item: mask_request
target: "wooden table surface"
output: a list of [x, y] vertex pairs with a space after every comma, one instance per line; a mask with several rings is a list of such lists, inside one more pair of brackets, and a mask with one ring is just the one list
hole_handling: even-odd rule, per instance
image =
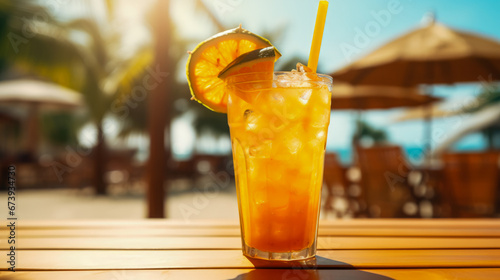
[[0, 229], [0, 246], [2, 258], [0, 269], [0, 279], [101, 279], [124, 280], [151, 279], [262, 279], [298, 280], [319, 279], [500, 279], [500, 220], [366, 220], [321, 221], [318, 242], [318, 253], [316, 259], [300, 262], [273, 262], [252, 260], [242, 256], [238, 222], [234, 221], [193, 221], [189, 222], [166, 220], [115, 221], [16, 221], [16, 272], [7, 271], [7, 262], [9, 229], [4, 226]]

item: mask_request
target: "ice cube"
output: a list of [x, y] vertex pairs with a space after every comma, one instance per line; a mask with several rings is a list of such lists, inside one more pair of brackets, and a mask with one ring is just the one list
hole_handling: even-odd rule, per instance
[[324, 108], [321, 106], [316, 106], [309, 110], [308, 114], [310, 118], [310, 125], [313, 127], [324, 127], [324, 126], [328, 125], [330, 117], [330, 108]]
[[281, 125], [286, 117], [284, 116], [287, 112], [287, 101], [281, 93], [277, 91], [270, 91], [266, 96], [262, 98], [262, 102], [259, 106], [258, 110], [264, 113], [268, 122], [267, 128], [274, 130], [278, 123], [281, 127]]
[[246, 110], [244, 114], [245, 115], [246, 123], [246, 130], [249, 131], [256, 131], [261, 127], [266, 124], [265, 120], [262, 116], [262, 115], [258, 113], [251, 110]]
[[317, 90], [318, 97], [323, 104], [328, 104], [330, 101], [330, 97], [331, 99], [329, 92], [324, 90], [319, 90], [318, 92]]
[[293, 74], [291, 73], [287, 73], [285, 74], [277, 75], [275, 81], [276, 86], [279, 87], [288, 87], [292, 86], [290, 84], [293, 80]]
[[273, 198], [269, 200], [269, 204], [270, 210], [274, 212], [274, 215], [284, 216], [283, 210], [284, 212], [289, 205], [290, 195], [289, 187], [288, 183], [280, 182], [276, 182], [272, 184], [268, 184], [268, 187], [272, 188]]
[[283, 178], [285, 170], [285, 165], [290, 162], [288, 161], [282, 161], [271, 158], [270, 161], [270, 165], [269, 170], [267, 173], [267, 178], [269, 183], [275, 184], [281, 182], [283, 182]]
[[302, 72], [295, 72], [291, 74], [290, 75], [289, 80], [287, 86], [288, 87], [311, 87], [314, 85], [311, 82], [312, 79], [308, 76], [308, 73]]
[[259, 146], [252, 146], [250, 147], [249, 148], [249, 156], [251, 156], [256, 157], [254, 156], [258, 155], [260, 148]]
[[[314, 145], [316, 144], [311, 141], [308, 144], [313, 146], [305, 147], [304, 150], [298, 155], [297, 162], [301, 163], [299, 168], [298, 173], [302, 174], [303, 176], [298, 175], [299, 179], [301, 177], [307, 178], [315, 168], [317, 161], [313, 159], [317, 158], [318, 152], [318, 146]], [[317, 144], [319, 144], [319, 140], [318, 142]]]
[[302, 146], [302, 141], [301, 143], [300, 139], [294, 137], [292, 138], [285, 139], [286, 147], [287, 147], [290, 154], [297, 154], [300, 150]]
[[253, 114], [253, 111], [249, 109], [247, 109], [246, 111], [245, 109], [244, 116], [245, 120], [252, 112]]
[[299, 62], [296, 65], [297, 71], [300, 72], [304, 73], [309, 72], [313, 72], [312, 69], [311, 69], [307, 66]]
[[264, 142], [258, 145], [254, 145], [249, 147], [248, 153], [250, 157], [263, 158], [267, 158], [270, 156], [272, 145], [272, 143], [269, 139], [268, 141], [264, 141]]
[[307, 104], [310, 98], [312, 93], [312, 89], [307, 89], [309, 90], [304, 90], [302, 94], [301, 94], [299, 98], [299, 102], [300, 102], [305, 105]]
[[280, 93], [276, 92], [272, 92], [270, 96], [271, 98], [271, 102], [276, 103], [283, 104], [285, 101], [285, 99]]
[[252, 196], [253, 198], [253, 202], [256, 206], [260, 207], [264, 207], [267, 205], [268, 197], [268, 191], [265, 186], [266, 186], [266, 181], [261, 181], [263, 182], [254, 182], [255, 186], [261, 186], [258, 188], [254, 189]]
[[324, 139], [326, 135], [324, 130], [318, 130], [320, 131], [316, 132], [316, 139], [320, 140], [320, 141], [324, 140]]

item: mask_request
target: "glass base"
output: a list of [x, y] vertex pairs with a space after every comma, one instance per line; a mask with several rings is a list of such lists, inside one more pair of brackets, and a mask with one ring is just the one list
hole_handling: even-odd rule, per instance
[[262, 251], [258, 249], [245, 245], [244, 244], [243, 250], [243, 254], [248, 257], [253, 258], [266, 260], [285, 261], [292, 261], [309, 259], [315, 257], [316, 251], [316, 247], [314, 243], [313, 246], [309, 247], [299, 251], [289, 252], [284, 252], [278, 253]]

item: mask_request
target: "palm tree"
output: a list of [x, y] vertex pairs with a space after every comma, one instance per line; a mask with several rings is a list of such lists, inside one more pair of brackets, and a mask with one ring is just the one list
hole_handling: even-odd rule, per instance
[[105, 135], [103, 129], [103, 120], [109, 112], [114, 101], [131, 93], [131, 87], [136, 79], [144, 74], [145, 68], [151, 64], [153, 57], [152, 49], [149, 43], [142, 46], [133, 54], [125, 54], [119, 51], [122, 35], [114, 29], [110, 28], [113, 23], [113, 13], [114, 1], [110, 0], [106, 1], [108, 16], [104, 21], [105, 25], [99, 24], [96, 18], [80, 18], [67, 22], [58, 21], [45, 7], [36, 5], [34, 1], [24, 0], [12, 1], [0, 0], [0, 38], [7, 38], [0, 41], [0, 66], [15, 65], [60, 84], [74, 89], [82, 93], [87, 105], [89, 118], [96, 128], [97, 132], [96, 143], [93, 150], [94, 162], [94, 183], [96, 194], [106, 194], [104, 177], [106, 148], [105, 143]]
[[55, 82], [70, 88], [76, 89], [82, 86], [84, 79], [76, 79], [77, 73], [81, 73], [81, 61], [85, 61], [84, 52], [79, 50], [80, 46], [69, 40], [68, 30], [50, 14], [46, 8], [35, 5], [33, 1], [22, 0], [18, 1], [0, 0], [0, 32], [1, 36], [0, 45], [0, 71], [4, 71], [14, 66], [23, 70], [34, 70], [38, 75], [48, 77]]
[[[189, 102], [189, 105], [182, 111], [177, 110], [174, 105], [178, 99], [182, 99], [187, 100], [190, 95], [190, 91], [186, 82], [180, 82], [173, 79], [169, 81], [170, 85], [170, 102], [166, 104], [167, 112], [171, 112], [167, 119], [174, 119], [186, 111], [190, 111], [194, 116], [193, 126], [198, 137], [207, 132], [216, 137], [229, 136], [229, 129], [227, 123], [227, 115], [213, 112], [196, 102]], [[142, 134], [147, 133], [147, 102], [143, 102], [131, 111], [129, 116], [122, 122], [119, 135], [122, 137], [127, 137], [134, 134]], [[185, 39], [180, 32], [181, 28], [171, 28], [171, 41], [176, 43], [170, 44], [170, 52], [169, 63], [167, 71], [173, 73], [180, 68], [184, 69], [184, 65], [180, 65], [189, 45], [198, 42]], [[206, 14], [218, 33], [230, 28], [222, 24], [214, 12], [202, 1], [196, 0], [196, 12]], [[285, 32], [287, 25], [281, 25], [270, 31], [264, 32], [263, 37], [270, 38], [272, 42], [278, 43]], [[298, 61], [307, 62], [296, 57], [294, 59], [286, 61], [284, 65], [293, 65], [280, 68], [282, 69], [292, 70]], [[174, 22], [170, 21], [169, 25], [173, 26]]]
[[363, 140], [369, 140], [376, 144], [381, 144], [387, 141], [387, 135], [385, 131], [381, 129], [378, 129], [369, 124], [369, 123], [358, 118], [355, 125], [355, 131], [352, 138], [352, 142], [357, 145]]
[[[469, 106], [467, 106], [460, 111], [463, 113], [470, 113], [474, 114], [483, 110], [495, 104], [500, 103], [500, 86], [489, 85], [485, 85], [482, 90], [480, 94], [475, 98], [474, 102], [471, 102]], [[497, 140], [496, 139], [500, 138], [500, 123], [496, 122], [482, 129], [481, 132], [487, 140], [489, 149], [495, 149]]]

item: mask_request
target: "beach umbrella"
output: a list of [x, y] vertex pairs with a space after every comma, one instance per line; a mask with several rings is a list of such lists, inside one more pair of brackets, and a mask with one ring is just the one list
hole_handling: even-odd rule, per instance
[[28, 107], [28, 116], [24, 128], [24, 146], [27, 152], [33, 156], [35, 155], [39, 139], [39, 135], [38, 120], [37, 116], [40, 109], [70, 109], [79, 107], [84, 104], [81, 94], [74, 91], [55, 84], [41, 81], [20, 79], [0, 82], [0, 105], [9, 106]]
[[80, 94], [70, 89], [51, 83], [41, 81], [20, 79], [18, 80], [4, 81], [0, 82], [0, 104], [7, 104], [12, 105], [23, 104], [21, 105], [31, 104], [44, 107], [45, 108], [75, 108], [84, 104]]
[[405, 107], [412, 107], [430, 104], [441, 100], [441, 98], [431, 96], [422, 94], [420, 90], [416, 87], [408, 88], [389, 86], [355, 86], [345, 83], [336, 83], [332, 90], [332, 99], [331, 106], [332, 110], [358, 110], [358, 119], [361, 120], [361, 111], [372, 110], [378, 110]]
[[416, 87], [408, 88], [389, 86], [355, 86], [345, 83], [336, 83], [332, 90], [332, 96], [331, 109], [336, 111], [339, 110], [358, 110], [358, 119], [361, 120], [361, 111], [370, 110], [379, 110], [406, 107], [412, 107], [430, 104], [441, 100], [441, 98], [431, 96], [422, 94], [420, 90]]
[[[431, 85], [440, 84], [452, 84], [462, 82], [481, 82], [485, 80], [500, 80], [500, 42], [480, 35], [453, 29], [436, 22], [433, 17], [427, 24], [395, 39], [356, 61], [331, 74], [333, 78], [355, 85], [387, 85], [408, 87], [423, 84]], [[428, 122], [426, 136], [427, 146], [430, 151], [430, 141], [432, 133], [430, 121], [432, 113], [430, 109], [426, 118]]]
[[372, 110], [387, 109], [403, 107], [414, 107], [429, 104], [441, 100], [441, 98], [431, 96], [422, 94], [418, 88], [407, 88], [388, 86], [355, 86], [346, 83], [342, 84], [336, 84], [332, 90], [332, 110], [346, 110], [350, 109], [355, 110]]
[[453, 29], [436, 22], [432, 19], [428, 24], [401, 36], [354, 62], [333, 73], [331, 77], [356, 85], [380, 85], [409, 87], [421, 84], [452, 84], [462, 82], [479, 82], [483, 79], [500, 80], [500, 42], [480, 35]]
[[399, 115], [394, 118], [394, 122], [399, 122], [417, 120], [423, 120], [428, 117], [429, 111], [430, 111], [433, 118], [437, 118], [448, 117], [456, 115], [460, 113], [460, 110], [445, 109], [445, 102], [438, 102], [426, 106], [422, 106], [408, 109], [403, 112]]

